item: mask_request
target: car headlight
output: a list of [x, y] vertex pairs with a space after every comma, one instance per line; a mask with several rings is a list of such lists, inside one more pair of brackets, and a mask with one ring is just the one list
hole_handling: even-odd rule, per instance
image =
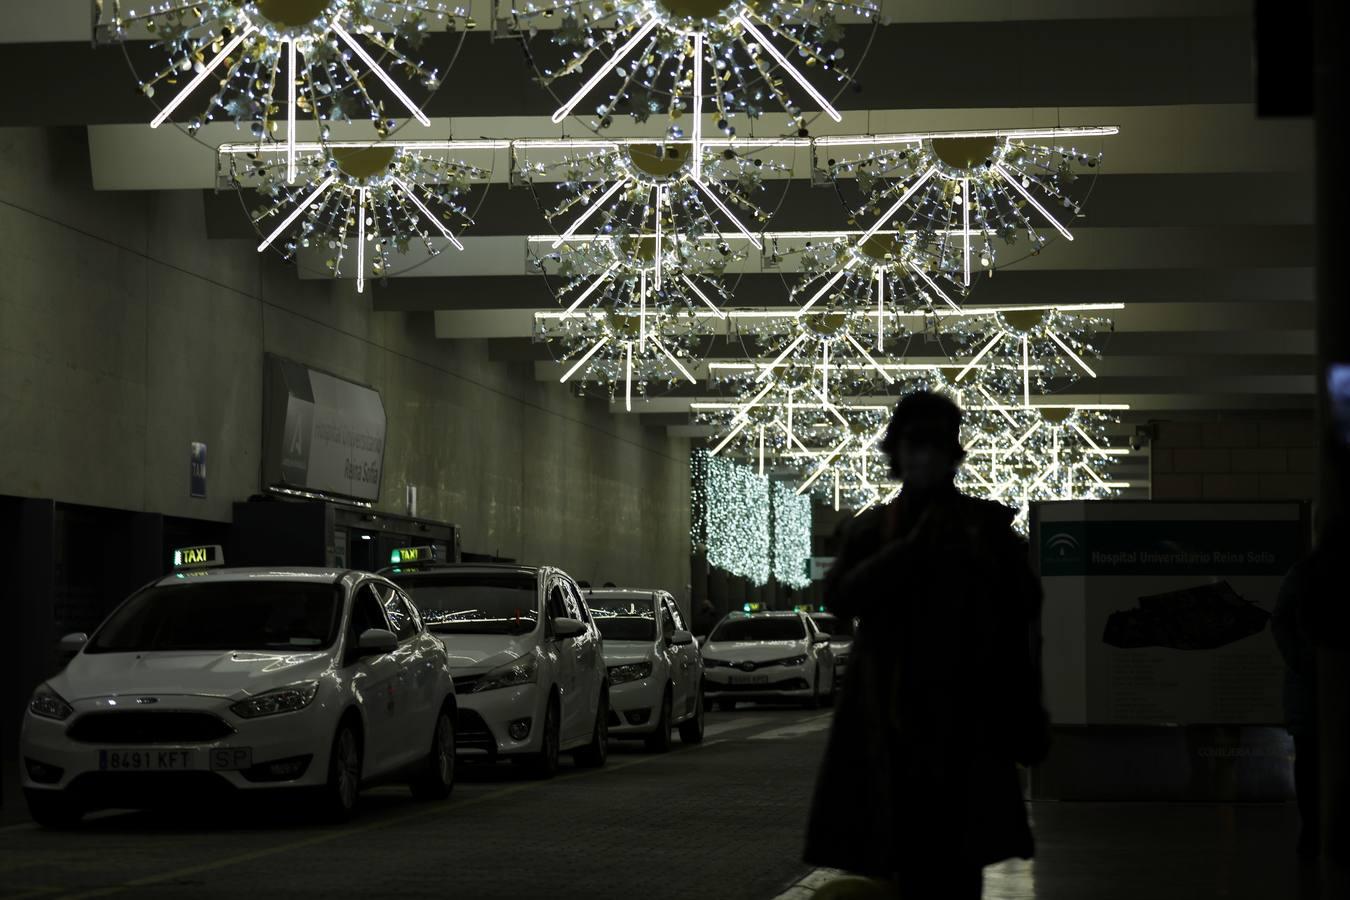
[[312, 702], [317, 694], [319, 684], [316, 680], [299, 683], [268, 691], [232, 704], [230, 710], [239, 717], [248, 719], [295, 711], [302, 709]]
[[730, 667], [732, 664], [728, 662], [721, 660], [704, 657], [703, 662], [704, 666], [707, 668]]
[[802, 655], [778, 661], [777, 665], [784, 666], [796, 666], [803, 665], [807, 662], [808, 658], [806, 655]]
[[653, 670], [653, 664], [649, 661], [636, 663], [626, 664], [609, 667], [608, 671], [611, 684], [615, 685], [644, 679], [650, 676]]
[[473, 689], [474, 693], [532, 683], [537, 681], [538, 661], [534, 653], [528, 653], [512, 661], [489, 671], [478, 680]]
[[73, 708], [58, 694], [47, 685], [44, 684], [38, 687], [30, 701], [29, 710], [35, 715], [46, 718], [62, 721], [68, 718], [73, 712]]

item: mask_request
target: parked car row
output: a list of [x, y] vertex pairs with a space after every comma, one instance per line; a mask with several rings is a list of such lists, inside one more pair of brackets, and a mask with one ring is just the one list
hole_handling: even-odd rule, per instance
[[288, 790], [304, 795], [331, 820], [350, 817], [364, 786], [405, 781], [417, 799], [440, 800], [451, 794], [459, 762], [510, 760], [538, 778], [554, 775], [565, 752], [580, 766], [604, 766], [611, 738], [641, 738], [652, 751], [669, 750], [674, 730], [686, 744], [702, 741], [707, 706], [756, 698], [823, 703], [833, 692], [836, 662], [829, 635], [806, 613], [733, 614], [716, 626], [701, 652], [672, 596], [661, 590], [582, 589], [566, 572], [553, 567], [438, 563], [431, 548], [402, 548], [380, 573], [309, 568], [226, 568], [218, 545], [174, 551], [174, 572], [137, 591], [114, 610], [92, 635], [67, 635], [60, 643], [70, 662], [34, 692], [21, 731], [21, 778], [32, 816], [40, 825], [63, 826], [98, 808], [139, 808], [189, 796]]

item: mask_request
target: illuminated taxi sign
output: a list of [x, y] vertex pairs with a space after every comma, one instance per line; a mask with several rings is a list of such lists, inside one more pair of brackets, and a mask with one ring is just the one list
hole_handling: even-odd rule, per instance
[[172, 556], [172, 564], [175, 569], [214, 567], [224, 565], [223, 551], [220, 545], [201, 545], [197, 546], [175, 549]]
[[392, 565], [405, 565], [411, 563], [432, 562], [435, 558], [434, 548], [430, 546], [418, 546], [393, 549], [389, 560]]
[[765, 610], [765, 605], [760, 602], [746, 602], [743, 607], [743, 611], [747, 613], [759, 612]]

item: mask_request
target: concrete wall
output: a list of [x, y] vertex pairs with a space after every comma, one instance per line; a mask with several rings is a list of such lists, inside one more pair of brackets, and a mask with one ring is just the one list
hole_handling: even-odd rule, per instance
[[[95, 193], [91, 188], [83, 130], [0, 129], [0, 354], [0, 493], [228, 521], [231, 503], [258, 491], [263, 353], [274, 352], [375, 387], [384, 395], [389, 425], [381, 509], [402, 513], [406, 483], [419, 486], [419, 515], [461, 524], [465, 550], [560, 564], [581, 579], [660, 585], [683, 597], [688, 578], [688, 443], [608, 412], [607, 405], [574, 399], [563, 386], [537, 383], [528, 367], [491, 362], [483, 341], [437, 341], [430, 314], [376, 313], [350, 283], [303, 282], [273, 255], [257, 255], [250, 241], [206, 241], [199, 193]], [[209, 500], [188, 497], [188, 447], [193, 440], [208, 443]]]
[[1151, 448], [1152, 466], [1152, 498], [1162, 500], [1188, 500], [1313, 499], [1315, 495], [1316, 434], [1311, 417], [1291, 417], [1201, 422], [1160, 422]]

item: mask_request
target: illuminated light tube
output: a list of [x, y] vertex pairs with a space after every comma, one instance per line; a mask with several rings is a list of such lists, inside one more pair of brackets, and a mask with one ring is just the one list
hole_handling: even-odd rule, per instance
[[894, 384], [894, 379], [868, 352], [851, 334], [844, 334], [847, 340], [862, 356], [874, 369], [880, 373], [887, 384]]
[[1076, 353], [1052, 330], [1046, 329], [1048, 336], [1059, 346], [1091, 377], [1096, 378], [1097, 376], [1094, 370]]
[[439, 220], [422, 202], [408, 185], [396, 176], [392, 180], [414, 204], [422, 214], [428, 218], [431, 222], [458, 251], [464, 251], [464, 246], [449, 229], [442, 224]]
[[741, 234], [747, 240], [757, 249], [763, 250], [763, 243], [745, 227], [729, 208], [702, 179], [693, 179], [694, 183], [698, 185], [714, 204], [732, 223]]
[[286, 40], [287, 49], [289, 81], [288, 88], [287, 141], [287, 183], [294, 183], [296, 176], [296, 108], [297, 73], [296, 68], [296, 48], [294, 39]]
[[1004, 180], [1014, 187], [1019, 194], [1048, 220], [1065, 239], [1070, 241], [1074, 239], [1071, 233], [1035, 199], [1033, 195], [1004, 167], [1001, 162], [995, 162], [993, 168]]
[[151, 122], [151, 128], [157, 128], [162, 125], [192, 92], [203, 83], [227, 56], [236, 49], [249, 36], [258, 29], [254, 26], [250, 25], [228, 42], [212, 60], [204, 66], [202, 71], [181, 91], [169, 102]]
[[654, 336], [650, 339], [666, 356], [679, 371], [692, 383], [697, 383], [697, 379], [679, 360], [666, 346], [662, 341]]
[[336, 20], [330, 25], [333, 30], [368, 67], [375, 76], [384, 84], [386, 88], [398, 98], [421, 125], [429, 127], [431, 123], [424, 113], [357, 41]]
[[631, 413], [632, 373], [632, 358], [633, 350], [631, 341], [625, 344], [625, 369], [626, 373], [625, 382], [625, 410]]
[[800, 317], [804, 314], [816, 303], [841, 279], [847, 274], [847, 269], [841, 269], [828, 279], [806, 303], [796, 311], [793, 315]]
[[791, 352], [797, 348], [808, 337], [804, 334], [797, 337], [775, 360], [761, 371], [756, 380], [762, 380], [773, 374], [773, 370], [783, 362]]
[[564, 383], [583, 366], [590, 360], [592, 356], [602, 348], [609, 340], [609, 336], [604, 336], [593, 345], [580, 360], [569, 369], [560, 379], [560, 383]]
[[593, 294], [599, 287], [605, 283], [613, 273], [621, 265], [622, 260], [615, 262], [584, 290], [563, 313], [560, 317], [560, 321], [570, 318], [581, 304]]
[[1007, 140], [1050, 139], [1065, 137], [1111, 136], [1119, 133], [1119, 126], [1083, 126], [1079, 127], [1062, 127], [981, 131], [920, 132], [865, 135], [822, 136], [814, 139], [815, 144], [822, 146], [852, 146], [895, 143], [914, 144], [936, 139], [993, 137]]
[[[773, 383], [767, 385], [740, 409], [742, 415], [755, 407], [772, 389]], [[736, 404], [729, 404], [729, 408], [738, 408]]]
[[703, 301], [718, 318], [725, 320], [727, 316], [690, 278], [682, 273], [680, 273], [680, 277], [693, 293]]
[[919, 276], [921, 280], [955, 311], [961, 311], [962, 308], [951, 299], [929, 275], [916, 265], [910, 264], [909, 268]]
[[831, 462], [835, 459], [848, 443], [851, 438], [847, 438], [830, 453], [805, 482], [797, 489], [796, 494], [801, 495], [827, 470]]
[[960, 371], [955, 380], [958, 382], [962, 381], [971, 370], [975, 368], [982, 358], [998, 343], [1009, 333], [1007, 332], [1000, 332], [986, 344], [984, 348]]
[[554, 240], [551, 246], [555, 249], [571, 238], [574, 233], [600, 208], [618, 191], [629, 183], [628, 177], [617, 181], [598, 198], [590, 203], [587, 208], [568, 228], [563, 234]]
[[336, 181], [337, 175], [330, 175], [293, 211], [286, 218], [257, 248], [260, 253], [271, 245], [275, 239], [285, 231], [307, 209]]
[[578, 103], [596, 87], [659, 23], [659, 19], [653, 16], [634, 33], [623, 46], [612, 55], [583, 85], [571, 98], [552, 114], [551, 121], [555, 124], [559, 124], [568, 116]]
[[1023, 334], [1021, 342], [1022, 360], [1022, 364], [1024, 388], [1024, 406], [1030, 406], [1030, 373], [1029, 350], [1029, 336]]
[[876, 348], [878, 352], [884, 352], [884, 313], [885, 291], [885, 273], [883, 269], [878, 268], [875, 274], [877, 285], [877, 295], [878, 299], [877, 312], [877, 325]]
[[964, 278], [964, 286], [969, 287], [971, 283], [971, 246], [969, 178], [962, 178], [963, 216]]
[[358, 192], [358, 218], [357, 293], [363, 293], [365, 278], [366, 206], [367, 196], [366, 188], [362, 187]]
[[703, 68], [703, 34], [697, 31], [694, 36], [693, 85], [693, 103], [691, 129], [693, 159], [691, 169], [692, 177], [696, 180], [701, 179], [702, 169], [702, 146]]
[[[737, 20], [747, 32], [754, 36], [762, 48], [767, 51], [790, 76], [812, 97], [826, 114], [835, 122], [842, 122], [842, 116], [829, 102], [782, 53], [750, 20], [748, 14], [742, 14]], [[772, 25], [765, 24], [772, 29]]]
[[656, 190], [655, 216], [654, 255], [654, 287], [656, 291], [661, 291], [662, 281], [662, 207], [665, 201], [665, 189], [663, 185], [657, 185]]
[[859, 238], [856, 248], [861, 249], [910, 198], [938, 171], [936, 167], [931, 167], [920, 176], [866, 232]]
[[730, 433], [714, 448], [710, 452], [710, 456], [715, 456], [731, 442], [748, 424], [748, 419], [742, 419]]

